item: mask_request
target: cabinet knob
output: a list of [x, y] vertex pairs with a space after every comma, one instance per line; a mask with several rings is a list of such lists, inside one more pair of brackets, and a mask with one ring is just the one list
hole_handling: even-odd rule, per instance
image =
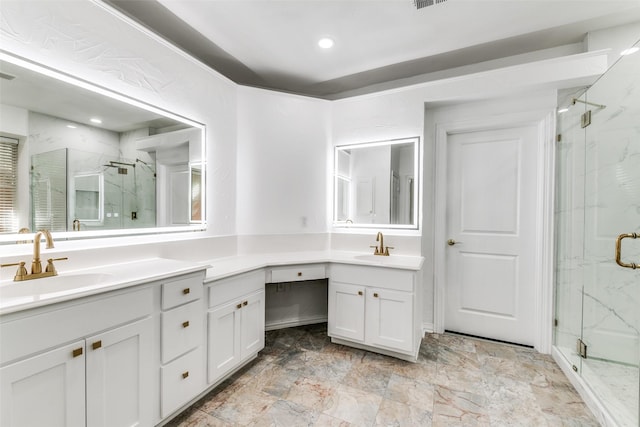
[[298, 272], [297, 275], [299, 277], [303, 276], [302, 275], [302, 272]]
[[182, 323], [182, 327], [185, 328], [189, 327], [190, 324], [189, 321], [186, 321]]
[[95, 350], [96, 350], [102, 347], [102, 343], [100, 339], [92, 344], [92, 349]]
[[379, 297], [378, 293], [375, 293], [373, 294], [374, 298], [378, 298]]
[[248, 305], [248, 301], [244, 301], [242, 304], [243, 306], [247, 306]]
[[190, 288], [186, 288], [185, 289], [184, 288], [182, 292], [185, 296], [186, 295], [190, 293]]
[[74, 358], [82, 355], [83, 354], [83, 350], [82, 347], [80, 348], [75, 349], [72, 351], [72, 355]]
[[240, 303], [236, 305], [237, 310], [238, 309], [241, 309], [242, 308], [242, 304]]
[[182, 373], [182, 378], [185, 379], [189, 376], [189, 372], [187, 371], [186, 371]]
[[363, 291], [358, 291], [358, 295], [361, 296], [363, 295]]

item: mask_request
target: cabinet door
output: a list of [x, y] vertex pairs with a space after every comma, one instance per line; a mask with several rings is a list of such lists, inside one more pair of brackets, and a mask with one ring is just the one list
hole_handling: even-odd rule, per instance
[[241, 349], [240, 336], [240, 322], [242, 307], [242, 302], [238, 301], [215, 308], [208, 313], [208, 379], [209, 383], [213, 383], [240, 363]]
[[265, 336], [265, 291], [263, 290], [249, 296], [243, 300], [241, 314], [242, 318], [241, 323], [241, 358], [242, 360], [256, 353], [264, 348]]
[[413, 293], [394, 291], [384, 289], [368, 288], [366, 299], [367, 312], [366, 317], [366, 338], [367, 344], [410, 353], [413, 349]]
[[146, 426], [152, 424], [152, 407], [154, 396], [151, 388], [152, 380], [152, 318], [147, 318], [86, 339], [87, 425], [91, 427]]
[[328, 313], [328, 332], [331, 337], [343, 338], [363, 342], [365, 337], [364, 332], [365, 298], [364, 293], [365, 289], [363, 286], [353, 285], [336, 282], [330, 282], [329, 288]]
[[0, 426], [25, 426], [72, 427], [85, 425], [85, 366], [84, 341], [80, 341], [7, 366], [0, 369]]

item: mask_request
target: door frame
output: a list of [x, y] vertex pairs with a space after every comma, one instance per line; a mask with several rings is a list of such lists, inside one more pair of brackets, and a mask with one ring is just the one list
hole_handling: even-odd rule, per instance
[[554, 226], [555, 142], [555, 111], [546, 109], [519, 113], [514, 113], [483, 117], [470, 120], [436, 123], [435, 128], [435, 164], [434, 245], [433, 249], [434, 259], [434, 331], [441, 334], [445, 331], [446, 266], [447, 184], [447, 148], [448, 136], [459, 133], [489, 130], [502, 127], [537, 126], [536, 208], [534, 278], [534, 306], [535, 319], [534, 348], [541, 353], [550, 353], [552, 348], [553, 319], [554, 259]]

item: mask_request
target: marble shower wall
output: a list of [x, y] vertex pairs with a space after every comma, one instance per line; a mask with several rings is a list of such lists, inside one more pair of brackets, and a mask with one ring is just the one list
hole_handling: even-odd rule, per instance
[[[70, 123], [66, 120], [37, 113], [29, 112], [29, 149], [33, 159], [45, 156], [50, 152], [63, 149], [67, 149], [67, 196], [68, 214], [66, 220], [66, 230], [72, 230], [72, 223], [75, 218], [74, 210], [75, 202], [73, 176], [101, 173], [104, 181], [104, 212], [103, 219], [99, 221], [81, 221], [82, 230], [154, 227], [156, 222], [156, 197], [155, 160], [150, 153], [138, 152], [133, 148], [136, 137], [146, 136], [150, 133], [147, 128], [129, 132], [119, 133], [81, 124], [73, 123], [75, 128], [66, 127]], [[111, 161], [126, 163], [131, 165], [115, 165], [127, 170], [126, 174], [119, 173], [118, 167], [108, 167]], [[55, 231], [63, 231], [64, 220], [57, 218], [48, 221], [57, 224]], [[63, 196], [57, 193], [59, 187], [52, 190], [49, 196], [58, 200]], [[136, 212], [136, 219], [132, 218], [132, 212]], [[60, 211], [55, 215], [66, 215]]]
[[[556, 333], [556, 345], [572, 349], [580, 336], [588, 344], [590, 356], [638, 366], [640, 358], [640, 317], [636, 309], [640, 304], [640, 271], [619, 267], [615, 262], [615, 242], [618, 234], [640, 232], [640, 125], [637, 120], [640, 114], [640, 54], [623, 58], [583, 95], [579, 100], [606, 106], [604, 108], [578, 102], [567, 112], [559, 116], [558, 126], [561, 139], [558, 143], [556, 225], [559, 236], [556, 247], [557, 260], [556, 307], [559, 323]], [[640, 240], [624, 240], [622, 258], [628, 262], [640, 263]], [[591, 110], [591, 124], [585, 128], [580, 127], [580, 114]]]
[[[640, 124], [638, 120], [640, 114], [640, 53], [621, 58], [584, 96], [588, 102], [605, 105], [604, 108], [588, 106], [592, 113], [592, 124], [586, 127], [585, 182], [584, 302], [583, 327], [584, 341], [591, 344], [590, 354], [594, 357], [638, 366], [640, 359], [640, 315], [638, 311], [640, 304], [640, 271], [620, 267], [614, 262], [615, 240], [619, 234], [636, 232], [640, 234]], [[640, 239], [623, 241], [622, 261], [640, 263]]]

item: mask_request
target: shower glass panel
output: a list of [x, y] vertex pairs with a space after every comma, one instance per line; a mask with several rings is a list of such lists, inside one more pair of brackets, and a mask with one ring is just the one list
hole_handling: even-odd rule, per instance
[[31, 191], [32, 216], [31, 221], [32, 231], [47, 229], [51, 231], [67, 231], [67, 184], [68, 150], [64, 148], [47, 152], [31, 155]]
[[[615, 263], [616, 238], [621, 234], [640, 233], [640, 61], [640, 53], [623, 57], [577, 100], [569, 110], [558, 117], [559, 140], [557, 153], [556, 248], [556, 313], [555, 344], [619, 426], [638, 426], [640, 380], [638, 375], [640, 352], [640, 269], [624, 268]], [[622, 243], [622, 260], [628, 263], [640, 264], [640, 239], [628, 238]]]

